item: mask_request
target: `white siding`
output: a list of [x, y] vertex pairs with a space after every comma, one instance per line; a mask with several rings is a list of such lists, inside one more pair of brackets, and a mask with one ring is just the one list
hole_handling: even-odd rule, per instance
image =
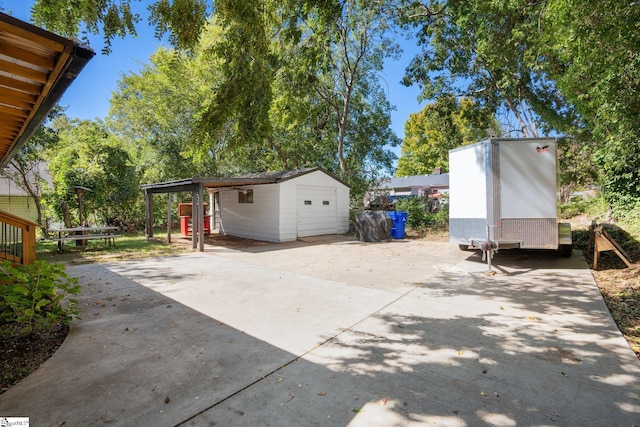
[[221, 228], [224, 233], [235, 236], [260, 240], [276, 242], [280, 241], [278, 227], [279, 207], [278, 203], [279, 195], [279, 189], [277, 184], [262, 185], [242, 187], [253, 190], [253, 203], [238, 203], [238, 190], [224, 189], [220, 191]]
[[37, 212], [35, 203], [31, 197], [25, 196], [15, 196], [0, 196], [0, 210], [11, 213], [17, 216], [36, 222], [37, 216]]

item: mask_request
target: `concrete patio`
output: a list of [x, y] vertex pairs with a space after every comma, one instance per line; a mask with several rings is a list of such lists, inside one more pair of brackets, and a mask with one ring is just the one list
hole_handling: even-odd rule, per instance
[[209, 425], [327, 426], [624, 425], [640, 425], [640, 364], [613, 322], [582, 256], [576, 251], [569, 259], [542, 252], [501, 252], [494, 261], [497, 275], [489, 276], [480, 257], [444, 243], [405, 240], [375, 244], [339, 237], [280, 244], [258, 244], [245, 246], [207, 246], [205, 252], [130, 261], [72, 266], [67, 271], [81, 279], [83, 319], [74, 323], [65, 344], [39, 370], [0, 397], [0, 416], [29, 416], [32, 425], [142, 425], [146, 426]]

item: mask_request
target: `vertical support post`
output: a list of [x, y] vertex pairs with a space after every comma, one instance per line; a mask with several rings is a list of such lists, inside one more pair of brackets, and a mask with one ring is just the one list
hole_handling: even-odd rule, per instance
[[167, 200], [167, 239], [168, 243], [171, 243], [172, 219], [172, 215], [171, 212], [172, 204], [171, 200], [172, 194], [173, 193], [169, 192], [167, 194], [168, 199]]
[[22, 243], [23, 247], [22, 258], [22, 264], [28, 265], [32, 264], [36, 259], [36, 229], [35, 225], [28, 225], [22, 230]]
[[148, 239], [153, 237], [153, 206], [151, 193], [145, 189], [145, 230], [146, 238]]
[[215, 192], [214, 197], [214, 226], [216, 222], [216, 217], [215, 219], [216, 212], [218, 212], [217, 225], [219, 234], [224, 236], [224, 229], [222, 221], [222, 215], [220, 207], [220, 191], [219, 189]]
[[208, 189], [209, 209], [209, 228], [210, 232], [214, 230], [215, 220], [215, 213], [214, 198], [214, 194], [215, 190], [211, 189]]
[[198, 211], [199, 210], [198, 206], [199, 204], [197, 198], [198, 194], [197, 190], [193, 189], [192, 192], [192, 216], [191, 220], [192, 224], [191, 230], [192, 236], [192, 249], [196, 250], [197, 246], [198, 226], [199, 222]]
[[199, 248], [198, 248], [200, 252], [204, 252], [204, 187], [203, 183], [198, 183], [198, 211], [199, 209], [198, 218], [199, 221], [198, 226], [198, 232]]

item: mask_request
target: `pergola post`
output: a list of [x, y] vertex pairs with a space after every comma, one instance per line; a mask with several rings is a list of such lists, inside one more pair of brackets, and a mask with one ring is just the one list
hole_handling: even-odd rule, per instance
[[153, 237], [153, 202], [151, 193], [145, 189], [145, 230], [146, 238], [149, 239]]
[[172, 216], [171, 211], [172, 207], [171, 196], [172, 198], [172, 193], [168, 192], [170, 193], [167, 193], [168, 198], [167, 201], [167, 242], [171, 244], [172, 219]]
[[200, 207], [198, 199], [198, 193], [195, 188], [192, 192], [192, 231], [191, 229], [192, 235], [192, 249], [196, 250], [197, 246], [197, 242], [199, 225], [199, 215]]
[[209, 206], [209, 230], [212, 231], [214, 230], [215, 220], [215, 205], [214, 196], [215, 190], [211, 189], [207, 189], [208, 194]]
[[198, 248], [200, 252], [204, 252], [204, 185], [201, 183], [199, 183], [198, 188], [198, 203], [199, 207], [198, 220], [199, 221], [198, 226], [198, 232], [199, 248]]

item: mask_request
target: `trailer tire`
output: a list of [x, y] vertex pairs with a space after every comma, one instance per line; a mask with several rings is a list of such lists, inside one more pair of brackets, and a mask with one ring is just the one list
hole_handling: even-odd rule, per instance
[[558, 246], [558, 251], [561, 257], [563, 257], [568, 258], [572, 256], [572, 252], [573, 248], [571, 244], [562, 244]]

